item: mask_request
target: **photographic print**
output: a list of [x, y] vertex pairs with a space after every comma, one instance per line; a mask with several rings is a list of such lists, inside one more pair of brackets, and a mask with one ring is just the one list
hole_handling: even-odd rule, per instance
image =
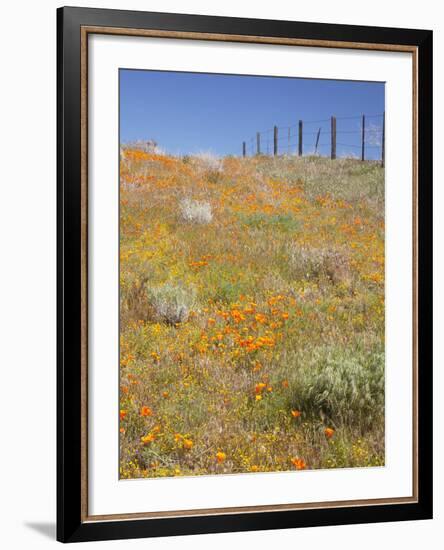
[[57, 10], [57, 291], [57, 540], [70, 542], [427, 519], [432, 516], [432, 32], [427, 30], [66, 7]]
[[120, 69], [120, 479], [125, 479], [384, 466], [385, 343], [384, 300], [384, 104], [384, 83]]

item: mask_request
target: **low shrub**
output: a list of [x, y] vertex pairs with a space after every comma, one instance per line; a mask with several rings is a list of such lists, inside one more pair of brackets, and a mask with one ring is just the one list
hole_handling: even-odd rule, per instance
[[192, 158], [197, 168], [204, 172], [221, 172], [223, 168], [223, 160], [219, 157], [212, 153], [203, 151], [195, 154]]
[[187, 321], [190, 312], [195, 302], [195, 290], [167, 283], [161, 286], [148, 289], [147, 292], [148, 301], [152, 310], [154, 319], [160, 321], [170, 324], [175, 324]]
[[339, 283], [345, 280], [349, 273], [349, 264], [346, 255], [341, 251], [336, 249], [318, 248], [309, 248], [301, 247], [291, 243], [288, 247], [287, 251], [290, 270], [292, 275], [297, 279], [326, 279], [333, 283]]
[[354, 353], [345, 357], [344, 353], [327, 350], [321, 350], [315, 353], [312, 360], [299, 367], [291, 388], [289, 407], [303, 411], [304, 417], [314, 420], [318, 419], [336, 426], [346, 425], [357, 427], [363, 432], [369, 429], [377, 422], [383, 423], [384, 411], [384, 353], [380, 352], [366, 353]]
[[200, 201], [193, 200], [188, 198], [184, 198], [180, 203], [180, 208], [182, 219], [187, 222], [199, 224], [207, 224], [212, 221], [213, 217], [211, 206], [208, 202]]

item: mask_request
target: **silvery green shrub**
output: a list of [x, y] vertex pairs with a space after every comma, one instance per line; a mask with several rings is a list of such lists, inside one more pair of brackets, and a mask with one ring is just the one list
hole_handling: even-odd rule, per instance
[[157, 320], [171, 324], [175, 324], [187, 321], [191, 310], [195, 302], [195, 292], [193, 288], [189, 288], [179, 285], [174, 285], [166, 282], [164, 285], [147, 289], [148, 301], [153, 312], [154, 316]]
[[359, 426], [364, 431], [383, 418], [385, 401], [384, 380], [385, 359], [383, 351], [345, 353], [338, 349], [329, 350], [322, 347], [311, 359], [299, 367], [291, 389], [291, 407], [302, 411], [305, 417], [326, 420], [336, 425], [350, 425]]
[[199, 201], [193, 200], [189, 198], [186, 198], [181, 201], [179, 205], [182, 219], [187, 222], [191, 223], [202, 224], [206, 224], [212, 222], [213, 216], [211, 206], [208, 202], [203, 201]]

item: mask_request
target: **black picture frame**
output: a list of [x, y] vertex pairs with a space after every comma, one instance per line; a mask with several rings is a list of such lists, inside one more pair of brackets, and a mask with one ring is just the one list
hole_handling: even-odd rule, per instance
[[[423, 30], [310, 23], [116, 10], [66, 7], [57, 10], [57, 130], [58, 138], [57, 161], [58, 194], [57, 209], [58, 296], [57, 440], [57, 540], [69, 542], [223, 532], [426, 519], [432, 518], [432, 31]], [[81, 30], [83, 26], [236, 35], [390, 45], [405, 45], [417, 48], [417, 257], [418, 263], [417, 286], [417, 339], [418, 361], [417, 390], [417, 425], [418, 489], [416, 502], [335, 507], [318, 507], [310, 509], [195, 515], [184, 517], [164, 517], [145, 519], [89, 521], [82, 512], [82, 487], [85, 483], [81, 454], [82, 434], [82, 400], [81, 367], [82, 355], [81, 208], [81, 133]]]

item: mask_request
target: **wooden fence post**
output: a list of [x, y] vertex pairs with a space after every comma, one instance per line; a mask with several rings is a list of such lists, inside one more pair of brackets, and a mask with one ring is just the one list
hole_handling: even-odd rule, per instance
[[274, 126], [274, 155], [276, 156], [278, 153], [278, 127], [276, 126]]
[[331, 159], [336, 159], [336, 117], [332, 116], [331, 119]]
[[260, 132], [257, 132], [256, 137], [257, 155], [260, 155], [261, 153]]
[[383, 116], [382, 127], [382, 131], [381, 158], [381, 166], [384, 167], [385, 165], [385, 112], [384, 110]]
[[320, 140], [321, 126], [318, 130], [316, 139], [315, 150], [315, 154], [317, 154], [318, 150], [319, 138]]
[[299, 130], [298, 149], [298, 155], [301, 156], [302, 156], [303, 152], [303, 121], [301, 120], [299, 120]]
[[243, 157], [246, 157], [246, 142], [244, 141], [242, 145], [242, 151]]
[[361, 161], [364, 161], [365, 159], [365, 115], [362, 115], [361, 135]]

